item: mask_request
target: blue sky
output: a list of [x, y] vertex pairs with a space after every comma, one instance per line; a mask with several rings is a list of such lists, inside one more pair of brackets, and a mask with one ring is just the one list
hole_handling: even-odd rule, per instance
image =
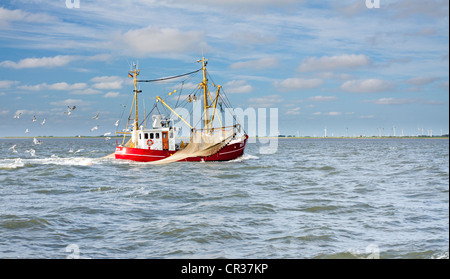
[[[132, 99], [132, 85], [126, 75], [132, 61], [139, 61], [142, 79], [163, 77], [196, 70], [199, 66], [195, 61], [203, 56], [209, 58], [208, 69], [215, 82], [223, 86], [234, 107], [278, 108], [280, 134], [323, 136], [326, 127], [328, 136], [359, 135], [393, 135], [394, 125], [397, 135], [413, 135], [419, 133], [440, 135], [449, 131], [449, 1], [380, 0], [380, 8], [368, 9], [364, 0], [333, 1], [285, 0], [138, 0], [132, 1], [80, 0], [80, 8], [68, 8], [65, 1], [16, 0], [0, 2], [0, 136], [64, 136], [101, 134], [115, 131], [114, 123], [122, 114], [122, 104], [129, 106]], [[147, 109], [152, 106], [156, 96], [173, 90], [174, 84], [141, 84]], [[70, 115], [64, 114], [69, 106], [78, 106]], [[192, 84], [201, 80], [187, 80], [186, 89]], [[96, 120], [92, 119], [98, 112], [101, 116]], [[91, 128], [98, 125], [98, 130], [90, 132]], [[45, 125], [39, 125], [45, 117]], [[19, 119], [13, 116], [22, 113]]]

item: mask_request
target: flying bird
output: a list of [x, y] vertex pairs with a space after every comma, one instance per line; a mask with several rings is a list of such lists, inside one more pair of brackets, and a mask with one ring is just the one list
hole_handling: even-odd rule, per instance
[[30, 131], [27, 129], [26, 128], [25, 133], [28, 133]]
[[17, 151], [15, 149], [16, 145], [11, 146], [8, 150], [12, 150], [13, 153], [17, 153]]
[[111, 134], [111, 132], [108, 132], [103, 135], [103, 136], [107, 136]]
[[97, 115], [93, 117], [92, 118], [92, 119], [96, 119], [97, 120], [99, 116], [99, 113], [97, 113]]
[[19, 119], [22, 113], [18, 113], [14, 115], [15, 120], [16, 119]]
[[45, 117], [44, 119], [41, 123], [41, 125], [44, 125], [46, 121]]
[[114, 125], [117, 126], [119, 125], [120, 120], [117, 120]]
[[71, 106], [73, 107], [68, 106], [68, 111], [63, 113], [70, 115], [72, 111], [76, 109], [76, 106]]
[[41, 144], [41, 141], [35, 138], [34, 137], [33, 142], [36, 146], [37, 145]]
[[32, 122], [36, 122], [37, 120], [36, 116], [34, 114]]
[[96, 126], [89, 130], [92, 132], [95, 130], [97, 130], [99, 126], [98, 125]]
[[26, 150], [25, 153], [30, 153], [30, 156], [35, 156], [35, 150], [33, 149], [29, 149], [31, 150]]

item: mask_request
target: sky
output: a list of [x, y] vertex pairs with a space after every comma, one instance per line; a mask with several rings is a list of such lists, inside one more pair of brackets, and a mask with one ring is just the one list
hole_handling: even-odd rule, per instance
[[[129, 112], [134, 87], [127, 75], [132, 63], [138, 63], [141, 70], [140, 79], [154, 79], [193, 71], [201, 67], [196, 61], [203, 56], [209, 59], [208, 71], [216, 84], [222, 85], [232, 105], [244, 109], [267, 109], [267, 117], [278, 117], [279, 133], [287, 135], [314, 136], [328, 136], [390, 135], [449, 134], [449, 1], [393, 0], [379, 0], [379, 8], [363, 0], [321, 1], [301, 0], [100, 0], [51, 0], [1, 0], [0, 5], [0, 136], [53, 136], [98, 135], [115, 131], [114, 123]], [[156, 97], [173, 90], [177, 86], [169, 83], [155, 84], [140, 84], [143, 93], [138, 101], [148, 109], [152, 107]], [[185, 91], [200, 82], [199, 75], [185, 81]], [[269, 108], [278, 108], [278, 115], [269, 115]], [[69, 116], [66, 112], [68, 106], [76, 106]]]

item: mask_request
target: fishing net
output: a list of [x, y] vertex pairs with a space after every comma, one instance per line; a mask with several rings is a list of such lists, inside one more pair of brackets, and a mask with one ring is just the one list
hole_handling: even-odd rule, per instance
[[193, 130], [191, 133], [191, 137], [190, 141], [185, 148], [168, 157], [164, 159], [152, 162], [149, 164], [165, 164], [180, 161], [190, 157], [205, 157], [213, 155], [220, 151], [225, 145], [229, 143], [234, 134], [234, 129], [218, 129], [207, 133], [203, 131]]

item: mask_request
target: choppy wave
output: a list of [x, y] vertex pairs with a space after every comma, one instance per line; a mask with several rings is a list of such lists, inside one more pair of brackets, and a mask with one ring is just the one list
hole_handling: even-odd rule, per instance
[[207, 163], [185, 162], [155, 167], [145, 163], [103, 158], [115, 148], [104, 144], [104, 140], [83, 139], [78, 140], [47, 140], [35, 149], [34, 156], [23, 151], [29, 149], [29, 142], [17, 141], [16, 154], [7, 149], [14, 143], [0, 141], [0, 241], [0, 258], [65, 258], [73, 255], [73, 249], [77, 248], [80, 258], [376, 258], [415, 258], [448, 259], [449, 231], [449, 180], [448, 141], [430, 140], [373, 140], [279, 140], [277, 154], [259, 154], [258, 144], [248, 144], [245, 155], [232, 161], [223, 163]]
[[7, 169], [12, 169], [19, 168], [27, 166], [42, 165], [52, 165], [75, 166], [89, 166], [101, 162], [99, 159], [91, 158], [78, 157], [68, 158], [60, 158], [53, 156], [55, 157], [36, 159], [24, 159], [20, 158], [12, 159], [6, 159], [0, 160], [0, 168]]

